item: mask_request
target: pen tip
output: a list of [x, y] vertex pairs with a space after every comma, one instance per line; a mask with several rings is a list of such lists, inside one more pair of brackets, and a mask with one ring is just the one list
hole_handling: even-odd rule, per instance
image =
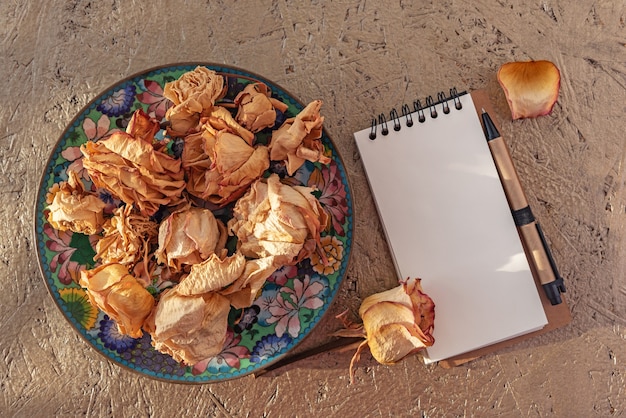
[[485, 109], [483, 108], [481, 108], [482, 112], [482, 113], [486, 113]]

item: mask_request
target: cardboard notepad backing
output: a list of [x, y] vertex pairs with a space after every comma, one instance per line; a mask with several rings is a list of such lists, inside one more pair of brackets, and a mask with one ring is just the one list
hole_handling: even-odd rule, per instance
[[567, 304], [551, 305], [535, 278], [516, 228], [478, 117], [479, 109], [492, 110], [487, 95], [480, 90], [468, 94], [440, 96], [440, 100], [409, 114], [405, 106], [402, 116], [394, 113], [386, 123], [382, 120], [377, 124], [354, 135], [393, 257], [399, 278], [421, 277], [423, 290], [435, 301], [435, 344], [427, 349], [423, 359], [428, 363], [436, 362], [445, 367], [458, 365], [520, 340], [564, 325], [572, 320]]

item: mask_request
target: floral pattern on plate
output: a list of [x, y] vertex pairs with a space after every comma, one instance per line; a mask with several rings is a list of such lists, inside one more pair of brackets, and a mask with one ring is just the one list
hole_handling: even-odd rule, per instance
[[[47, 221], [45, 215], [51, 192], [58, 182], [68, 180], [67, 170], [76, 171], [89, 188], [94, 188], [83, 165], [79, 146], [88, 141], [96, 141], [126, 127], [133, 112], [139, 108], [161, 121], [171, 103], [162, 96], [164, 85], [200, 65], [204, 65], [226, 77], [229, 92], [223, 100], [230, 101], [249, 83], [262, 82], [269, 86], [273, 96], [288, 105], [287, 111], [277, 114], [276, 128], [287, 118], [295, 116], [304, 106], [281, 87], [259, 76], [237, 68], [211, 64], [187, 64], [155, 68], [121, 81], [96, 98], [81, 111], [64, 131], [52, 152], [42, 176], [36, 202], [35, 231], [40, 268], [48, 290], [65, 317], [83, 338], [108, 359], [122, 366], [156, 379], [179, 382], [200, 383], [219, 381], [240, 377], [260, 370], [284, 356], [312, 330], [329, 307], [347, 270], [352, 238], [352, 199], [344, 166], [335, 146], [324, 130], [322, 139], [326, 154], [332, 161], [327, 165], [308, 162], [289, 178], [282, 163], [273, 161], [268, 171], [278, 174], [291, 184], [314, 187], [316, 196], [331, 219], [323, 234], [320, 241], [330, 263], [322, 264], [318, 256], [307, 259], [297, 265], [282, 267], [270, 277], [253, 305], [243, 310], [231, 309], [226, 341], [221, 354], [191, 366], [180, 365], [170, 357], [153, 349], [149, 333], [137, 339], [119, 334], [114, 322], [102, 312], [91, 306], [85, 292], [77, 283], [81, 270], [93, 268], [97, 237], [54, 230]], [[121, 203], [105, 191], [97, 191], [103, 201], [107, 203], [106, 213], [110, 213]], [[273, 127], [257, 133], [257, 142], [268, 143]]]

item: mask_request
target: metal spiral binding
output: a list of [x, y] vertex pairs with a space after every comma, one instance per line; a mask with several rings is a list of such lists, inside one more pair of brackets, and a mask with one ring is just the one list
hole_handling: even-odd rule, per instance
[[[412, 127], [414, 123], [413, 116], [417, 114], [417, 121], [423, 124], [426, 120], [426, 110], [432, 119], [439, 117], [437, 106], [441, 105], [441, 110], [444, 114], [448, 114], [452, 111], [449, 102], [452, 102], [456, 110], [461, 110], [463, 106], [460, 100], [461, 95], [467, 94], [466, 91], [459, 93], [456, 88], [451, 88], [448, 96], [442, 91], [437, 93], [436, 100], [431, 96], [426, 97], [424, 106], [419, 99], [413, 100], [413, 112], [407, 104], [403, 104], [401, 108], [401, 116], [394, 107], [390, 112], [389, 119], [393, 124], [394, 131], [400, 131], [402, 127], [402, 118], [406, 127]], [[381, 133], [384, 137], [389, 134], [386, 115], [382, 113], [377, 116], [379, 117], [371, 119], [371, 128], [369, 136], [370, 140], [375, 140], [377, 136], [377, 126], [380, 125], [381, 129]]]
[[413, 122], [410, 109], [408, 105], [407, 104], [403, 104], [402, 109], [402, 116], [405, 117], [406, 121], [406, 125], [407, 127], [411, 127], [413, 124]]
[[400, 131], [401, 127], [401, 126], [397, 110], [394, 108], [393, 108], [390, 113], [390, 117], [393, 122], [393, 127], [394, 131]]

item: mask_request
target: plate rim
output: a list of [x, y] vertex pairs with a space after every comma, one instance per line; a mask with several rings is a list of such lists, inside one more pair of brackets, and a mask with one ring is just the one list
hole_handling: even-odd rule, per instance
[[313, 332], [327, 315], [338, 295], [340, 288], [347, 276], [353, 260], [352, 256], [355, 230], [354, 223], [356, 216], [353, 191], [342, 154], [338, 150], [337, 145], [323, 125], [322, 129], [327, 140], [331, 143], [336, 155], [333, 159], [341, 164], [344, 182], [348, 197], [348, 215], [350, 219], [346, 233], [349, 238], [349, 243], [343, 275], [337, 280], [336, 290], [332, 296], [327, 299], [327, 308], [305, 334], [286, 351], [259, 367], [249, 371], [235, 375], [231, 374], [211, 379], [187, 379], [183, 376], [179, 379], [163, 377], [131, 367], [107, 355], [97, 345], [90, 341], [70, 318], [66, 314], [58, 299], [53, 293], [43, 266], [38, 229], [39, 214], [38, 210], [41, 199], [46, 196], [42, 191], [53, 157], [59, 146], [68, 132], [82, 115], [95, 103], [114, 88], [146, 74], [158, 71], [180, 67], [204, 66], [210, 69], [225, 69], [230, 74], [263, 82], [280, 89], [302, 108], [306, 105], [296, 96], [279, 84], [255, 72], [237, 66], [207, 61], [185, 61], [153, 66], [133, 73], [100, 89], [93, 98], [80, 108], [64, 127], [51, 147], [39, 178], [34, 200], [32, 235], [36, 252], [38, 269], [47, 291], [65, 322], [69, 324], [78, 335], [80, 340], [89, 346], [108, 362], [143, 377], [168, 383], [188, 385], [197, 385], [224, 382], [255, 374], [276, 363], [292, 355], [294, 350], [310, 337]]

